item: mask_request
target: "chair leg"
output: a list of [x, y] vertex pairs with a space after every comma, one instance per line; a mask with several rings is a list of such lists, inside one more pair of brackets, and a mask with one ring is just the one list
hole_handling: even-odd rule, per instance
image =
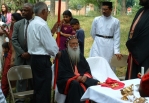
[[9, 103], [11, 103], [11, 98], [12, 100], [11, 96], [11, 93], [9, 93]]

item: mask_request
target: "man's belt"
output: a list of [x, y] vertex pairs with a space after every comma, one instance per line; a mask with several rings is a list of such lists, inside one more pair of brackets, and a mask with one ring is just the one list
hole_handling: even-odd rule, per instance
[[107, 36], [96, 34], [96, 36], [106, 38], [113, 38], [113, 36]]

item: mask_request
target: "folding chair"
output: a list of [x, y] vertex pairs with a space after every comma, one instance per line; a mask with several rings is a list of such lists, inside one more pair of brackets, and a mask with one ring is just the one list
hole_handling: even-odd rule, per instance
[[20, 99], [24, 98], [24, 99], [28, 97], [31, 97], [33, 94], [33, 90], [31, 90], [20, 92], [16, 92], [14, 93], [12, 89], [11, 81], [15, 81], [19, 80], [30, 79], [32, 78], [32, 74], [31, 67], [28, 65], [22, 65], [18, 66], [15, 66], [10, 68], [7, 74], [8, 81], [11, 95], [13, 100], [13, 103], [15, 103], [15, 99], [18, 98], [22, 98]]
[[[122, 55], [124, 56], [120, 59], [122, 60], [118, 60], [116, 56], [117, 55], [114, 55], [111, 60], [111, 64], [110, 62], [111, 67], [115, 68], [116, 70], [116, 68], [127, 67], [127, 63], [128, 55]], [[124, 77], [117, 77], [121, 80], [124, 80], [126, 78]]]

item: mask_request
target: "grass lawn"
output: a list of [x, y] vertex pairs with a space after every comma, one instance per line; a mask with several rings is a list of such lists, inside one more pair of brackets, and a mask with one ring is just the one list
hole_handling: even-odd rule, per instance
[[[79, 16], [74, 16], [74, 18], [77, 18], [80, 22], [81, 28], [84, 29], [85, 33], [85, 54], [84, 54], [86, 58], [89, 56], [90, 49], [92, 45], [93, 41], [92, 37], [90, 35], [90, 31], [92, 22], [95, 17]], [[117, 16], [116, 19], [117, 17], [120, 21], [121, 33], [121, 42], [120, 49], [122, 54], [128, 54], [127, 48], [126, 48], [125, 44], [127, 40], [128, 36], [128, 34], [130, 27], [133, 17], [134, 16]], [[48, 20], [48, 24], [51, 29], [52, 27], [56, 21], [57, 19], [57, 17], [51, 17], [49, 16]], [[117, 68], [117, 76], [124, 76], [126, 71], [126, 68]]]

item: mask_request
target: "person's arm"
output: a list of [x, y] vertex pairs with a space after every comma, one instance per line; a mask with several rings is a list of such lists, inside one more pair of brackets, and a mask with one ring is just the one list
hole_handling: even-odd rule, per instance
[[122, 54], [120, 54], [120, 25], [119, 20], [115, 25], [115, 30], [114, 28], [115, 32], [114, 30], [114, 37], [113, 35], [114, 41], [114, 53], [116, 56], [118, 60], [120, 60], [122, 56]]
[[13, 47], [14, 46], [11, 46], [12, 52], [11, 61], [10, 65], [11, 67], [14, 66], [15, 56], [15, 51]]
[[96, 33], [96, 27], [97, 29], [96, 23], [96, 19], [98, 18], [95, 18], [92, 23], [91, 29], [90, 33], [93, 39], [95, 39]]
[[[20, 44], [18, 40], [18, 37], [19, 33], [18, 35], [19, 30], [19, 26], [21, 26], [15, 23], [14, 26], [12, 37], [12, 43], [16, 53], [19, 54], [20, 57], [24, 52], [24, 50], [22, 49]], [[19, 34], [21, 35], [25, 34], [23, 32], [22, 30], [22, 32], [24, 34]]]
[[115, 29], [113, 37], [114, 41], [114, 54], [120, 54], [120, 25], [119, 21], [115, 23], [115, 27], [114, 31]]
[[56, 56], [57, 52], [58, 54], [59, 49], [55, 40], [52, 36], [53, 35], [48, 35], [52, 33], [51, 32], [48, 27], [49, 26], [45, 25], [41, 27], [39, 32], [40, 36], [39, 34], [41, 41], [42, 45], [43, 45], [50, 55], [55, 56]]
[[11, 13], [7, 13], [7, 20], [6, 24], [12, 23], [11, 22]]
[[[10, 39], [11, 39], [9, 35], [9, 32], [5, 30], [5, 27], [4, 26], [0, 26], [2, 28], [0, 29], [4, 31], [2, 32], [7, 35], [6, 36]], [[9, 29], [9, 28], [8, 27], [8, 29]]]
[[54, 36], [54, 35], [58, 28], [59, 24], [56, 22], [52, 28], [51, 31], [52, 36]]
[[84, 44], [85, 35], [83, 30], [79, 30], [77, 33], [77, 37], [80, 45], [80, 43], [83, 44]]
[[60, 23], [56, 22], [52, 28], [51, 31], [52, 36], [54, 36], [55, 32], [56, 32], [59, 26], [60, 29], [62, 25], [64, 21], [65, 20], [61, 20]]
[[60, 32], [61, 35], [66, 37], [70, 37], [71, 35], [72, 34], [67, 34]]

